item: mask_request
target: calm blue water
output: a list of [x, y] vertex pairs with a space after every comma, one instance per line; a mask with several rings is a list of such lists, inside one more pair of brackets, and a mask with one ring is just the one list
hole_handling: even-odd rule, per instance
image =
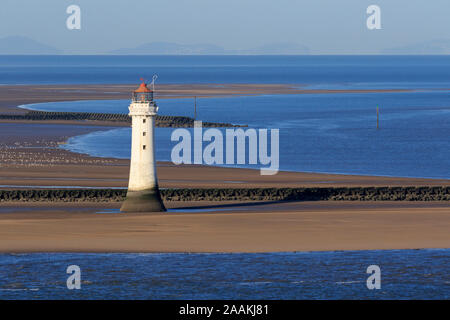
[[450, 88], [450, 56], [0, 56], [0, 84], [61, 84], [110, 83], [137, 83], [142, 76], [149, 78], [155, 73], [159, 74], [158, 82], [163, 83], [286, 83], [306, 85], [319, 88]]
[[[78, 299], [349, 299], [450, 299], [450, 278], [448, 267], [450, 259], [450, 249], [438, 250], [406, 250], [327, 252], [247, 254], [75, 254], [69, 253], [0, 255], [0, 299]], [[81, 269], [81, 290], [68, 290], [66, 286], [67, 275], [66, 270], [69, 265], [78, 265]], [[368, 290], [366, 284], [367, 277], [366, 270], [369, 265], [378, 265], [381, 270], [381, 290]]]
[[[280, 169], [286, 170], [413, 177], [450, 178], [450, 91], [431, 90], [441, 88], [450, 88], [450, 56], [134, 56], [0, 56], [0, 84], [55, 83], [136, 83], [141, 76], [150, 78], [153, 73], [159, 73], [159, 83], [286, 83], [313, 88], [419, 88], [421, 92], [401, 93], [239, 97], [200, 100], [198, 116], [201, 120], [248, 124], [252, 127], [280, 128]], [[129, 157], [130, 129], [119, 129], [114, 131], [91, 134], [69, 140], [68, 149], [98, 156]], [[129, 101], [93, 102], [88, 101], [41, 105], [36, 107], [44, 110], [114, 112], [125, 113]], [[160, 114], [193, 116], [193, 100], [159, 100]], [[169, 139], [172, 129], [157, 129], [157, 160], [169, 160], [173, 144]], [[376, 105], [381, 108], [381, 130], [376, 131]]]
[[[431, 89], [450, 88], [450, 56], [405, 57], [345, 56], [260, 57], [250, 56], [133, 57], [95, 56], [0, 56], [0, 84], [76, 84], [99, 83], [137, 83], [141, 77], [151, 78], [152, 74], [159, 73], [159, 83], [284, 83], [319, 89], [407, 88], [426, 89], [411, 93], [267, 96], [198, 99], [198, 115], [201, 120], [249, 124], [253, 128], [280, 128], [280, 165], [283, 170], [445, 178], [449, 179], [450, 151], [450, 113], [449, 92]], [[79, 298], [152, 299], [450, 299], [449, 261], [450, 249], [438, 250], [422, 250], [241, 254], [19, 254], [0, 254], [0, 299], [48, 298], [67, 299]], [[66, 148], [98, 156], [128, 158], [130, 148], [130, 129], [123, 128], [71, 138]], [[35, 105], [31, 108], [60, 111], [127, 112], [128, 101], [87, 101]], [[161, 114], [192, 116], [193, 103], [190, 99], [158, 100]], [[157, 128], [156, 132], [157, 160], [168, 160], [172, 144], [169, 139], [172, 129]], [[66, 267], [73, 264], [80, 265], [82, 272], [82, 288], [79, 292], [66, 289]], [[373, 264], [380, 265], [382, 273], [382, 290], [366, 289], [366, 268]], [[376, 131], [376, 105], [381, 107], [381, 130]]]
[[[450, 178], [450, 93], [445, 91], [428, 90], [419, 92], [397, 93], [353, 94], [273, 95], [223, 98], [210, 98], [198, 99], [198, 118], [207, 121], [228, 122], [248, 125], [255, 128], [280, 128], [280, 170], [411, 177]], [[121, 128], [108, 131], [97, 132], [69, 139], [69, 143], [63, 147], [70, 150], [96, 156], [129, 158], [130, 152], [131, 128]], [[49, 111], [63, 111], [127, 113], [128, 100], [114, 100], [112, 101], [89, 101], [48, 103], [25, 106], [33, 109]], [[193, 116], [193, 99], [160, 99], [158, 103], [160, 107], [160, 114]], [[170, 140], [172, 128], [156, 128], [156, 156], [158, 160], [170, 160], [171, 150], [176, 143]], [[376, 130], [376, 106], [380, 106], [381, 130]], [[247, 167], [260, 168], [248, 165]]]

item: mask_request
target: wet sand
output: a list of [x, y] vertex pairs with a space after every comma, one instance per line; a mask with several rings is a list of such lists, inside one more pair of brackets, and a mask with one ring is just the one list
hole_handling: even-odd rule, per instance
[[[0, 207], [0, 252], [265, 252], [388, 249], [444, 248], [450, 247], [450, 207], [448, 203], [398, 203], [386, 202], [378, 203], [338, 202], [298, 202], [296, 203], [269, 204], [241, 207], [225, 206], [230, 211], [218, 211], [224, 209], [223, 204], [200, 213], [184, 212], [157, 214], [139, 214], [94, 213], [105, 209], [103, 207], [81, 206], [48, 206], [43, 205], [28, 212], [26, 205], [18, 212], [4, 211], [6, 207]], [[194, 203], [183, 203], [183, 207], [198, 205]], [[202, 203], [206, 207], [219, 205], [212, 203]]]
[[[160, 188], [260, 188], [271, 187], [275, 188], [286, 187], [337, 187], [380, 186], [435, 186], [450, 185], [449, 180], [435, 180], [431, 179], [361, 176], [290, 172], [280, 172], [273, 177], [261, 176], [258, 170], [222, 168], [203, 166], [193, 166], [184, 165], [176, 166], [170, 163], [158, 163], [157, 168]], [[2, 187], [2, 189], [21, 188], [21, 186], [54, 186], [103, 187], [126, 188], [128, 181], [128, 161], [121, 160], [72, 156], [70, 153], [49, 152], [47, 157], [41, 160], [37, 157], [38, 165], [28, 166], [0, 166], [0, 185], [12, 187]], [[70, 164], [52, 164], [59, 161], [66, 161]], [[51, 159], [51, 163], [46, 160]]]
[[[256, 252], [326, 250], [450, 248], [450, 205], [446, 202], [294, 202], [290, 203], [168, 202], [167, 208], [185, 207], [179, 212], [137, 215], [133, 214], [95, 213], [107, 209], [118, 209], [119, 203], [48, 204], [44, 203], [0, 203], [0, 252], [72, 251], [85, 252]], [[129, 160], [97, 158], [65, 151], [58, 148], [68, 137], [98, 130], [109, 130], [111, 123], [59, 122], [0, 123], [0, 183], [2, 190], [33, 186], [127, 187]], [[273, 176], [261, 176], [257, 170], [222, 168], [199, 166], [175, 166], [169, 163], [157, 163], [160, 187], [197, 187], [202, 188], [255, 187], [380, 186], [411, 186], [450, 185], [450, 180], [415, 179], [306, 173], [281, 172]], [[23, 113], [16, 105], [36, 102], [93, 99], [127, 99], [134, 85], [99, 85], [91, 86], [0, 86], [0, 113]], [[232, 94], [244, 94], [337, 93], [324, 90], [303, 90], [283, 85], [160, 85], [159, 94], [167, 98], [194, 96], [220, 96]], [[191, 212], [190, 208], [200, 208], [202, 212]]]
[[[8, 85], [0, 86], [0, 113], [16, 113], [22, 111], [16, 108], [18, 105], [43, 102], [69, 101], [80, 100], [102, 100], [129, 99], [132, 91], [136, 89], [136, 84], [106, 84], [102, 85]], [[302, 88], [302, 85], [268, 84], [157, 84], [156, 98], [181, 98], [197, 96], [198, 97], [215, 97], [235, 95], [287, 94], [319, 94], [342, 93], [366, 93], [389, 92], [407, 92], [413, 90], [400, 89], [360, 90], [331, 90], [309, 89]]]

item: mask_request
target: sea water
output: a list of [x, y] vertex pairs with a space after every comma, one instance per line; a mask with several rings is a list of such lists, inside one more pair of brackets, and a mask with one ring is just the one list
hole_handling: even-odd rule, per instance
[[[450, 93], [439, 89], [450, 88], [450, 56], [444, 56], [378, 56], [315, 56], [282, 57], [226, 56], [154, 57], [74, 56], [0, 56], [0, 84], [54, 84], [137, 83], [140, 77], [151, 78], [152, 73], [158, 73], [160, 83], [282, 83], [304, 88], [323, 89], [422, 89], [414, 92], [396, 93], [305, 95], [284, 95], [198, 99], [198, 116], [201, 120], [247, 124], [251, 127], [280, 128], [280, 165], [283, 170], [445, 178], [450, 178], [449, 167], [449, 105]], [[450, 298], [449, 260], [450, 250], [401, 250], [246, 254], [80, 254], [66, 253], [0, 254], [0, 298], [5, 299], [74, 299], [78, 298], [147, 299], [444, 299]], [[66, 146], [70, 150], [99, 156], [129, 158], [130, 129], [120, 128], [71, 138]], [[126, 113], [129, 100], [73, 102], [35, 105], [30, 107], [45, 110]], [[160, 114], [193, 116], [193, 99], [159, 99]], [[157, 159], [170, 160], [172, 129], [157, 128]], [[68, 290], [66, 286], [68, 265], [80, 265], [82, 279], [81, 290]], [[368, 265], [378, 265], [381, 270], [381, 290], [368, 290], [366, 285]], [[376, 131], [376, 106], [381, 112], [381, 129]]]
[[61, 55], [59, 56], [0, 56], [0, 84], [74, 84], [107, 83], [138, 83], [141, 76], [150, 79], [154, 72], [158, 74], [158, 83], [275, 83], [294, 84], [324, 89], [349, 88], [370, 88], [374, 89], [389, 88], [450, 88], [450, 56], [73, 56]]
[[[303, 88], [326, 89], [414, 89], [413, 92], [395, 93], [274, 95], [198, 99], [198, 119], [205, 121], [247, 124], [251, 127], [280, 129], [280, 169], [284, 170], [389, 176], [443, 178], [450, 179], [450, 56], [0, 56], [0, 84], [46, 84], [137, 83], [140, 77], [150, 78], [156, 72], [160, 83], [281, 83]], [[130, 129], [117, 129], [109, 132], [94, 133], [70, 139], [64, 148], [97, 156], [129, 158]], [[104, 101], [66, 102], [34, 105], [30, 108], [53, 111], [81, 111], [116, 113], [126, 113], [129, 101]], [[159, 99], [160, 114], [193, 116], [193, 99]], [[170, 160], [170, 152], [175, 143], [170, 141], [171, 129], [156, 129], [157, 148], [156, 155], [158, 160]], [[380, 108], [380, 130], [376, 130], [376, 107]]]
[[[450, 277], [448, 266], [450, 259], [450, 250], [405, 250], [314, 252], [294, 253], [236, 254], [80, 254], [69, 253], [0, 254], [0, 299], [192, 299], [450, 299]], [[68, 265], [78, 265], [81, 270], [81, 290], [67, 290], [66, 281], [69, 276], [66, 272]], [[375, 264], [381, 269], [381, 288], [369, 290], [367, 286], [367, 267]]]
[[[197, 115], [200, 120], [214, 122], [225, 122], [248, 125], [252, 128], [278, 128], [280, 132], [279, 145], [280, 170], [311, 172], [433, 178], [450, 178], [450, 92], [430, 89], [425, 91], [400, 93], [272, 95], [197, 99]], [[107, 131], [102, 131], [71, 138], [61, 147], [68, 150], [101, 157], [130, 158], [131, 128], [120, 128]], [[49, 111], [102, 112], [111, 113], [128, 113], [129, 100], [110, 100], [106, 101], [88, 101], [45, 103], [23, 106], [30, 109]], [[161, 115], [193, 116], [193, 99], [158, 99]], [[170, 141], [173, 128], [156, 128], [156, 160], [171, 161], [171, 151], [177, 142]], [[380, 130], [376, 128], [377, 123], [376, 109], [378, 105], [380, 109]], [[244, 165], [244, 167], [259, 168], [254, 165]]]

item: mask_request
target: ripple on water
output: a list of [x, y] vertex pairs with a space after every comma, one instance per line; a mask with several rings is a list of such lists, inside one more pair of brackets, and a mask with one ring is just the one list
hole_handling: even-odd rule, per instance
[[[151, 253], [139, 254], [124, 253], [120, 254], [70, 253], [0, 254], [0, 298], [55, 298], [60, 299], [83, 298], [116, 299], [299, 299], [403, 299], [407, 298], [426, 299], [450, 299], [450, 277], [448, 273], [449, 249], [430, 250], [399, 250], [279, 253], [250, 254], [234, 253], [210, 254]], [[82, 271], [82, 291], [69, 293], [65, 287], [67, 265], [78, 264]], [[368, 290], [366, 286], [366, 268], [373, 264], [379, 265], [382, 271], [382, 290]]]

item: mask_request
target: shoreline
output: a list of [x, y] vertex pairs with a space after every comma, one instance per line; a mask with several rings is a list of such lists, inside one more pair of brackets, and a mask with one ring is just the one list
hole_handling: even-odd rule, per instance
[[393, 249], [366, 249], [344, 250], [314, 250], [308, 251], [309, 250], [300, 251], [281, 251], [267, 252], [263, 251], [251, 252], [226, 252], [228, 251], [218, 252], [213, 251], [209, 252], [193, 252], [173, 251], [161, 252], [157, 251], [153, 252], [136, 252], [132, 251], [118, 252], [110, 251], [112, 252], [96, 251], [34, 251], [30, 252], [26, 251], [10, 252], [0, 252], [0, 255], [28, 255], [51, 254], [115, 254], [119, 255], [124, 254], [138, 255], [142, 254], [169, 255], [233, 255], [239, 255], [243, 254], [247, 255], [270, 254], [280, 255], [287, 254], [303, 254], [326, 253], [357, 253], [368, 252], [411, 251], [445, 251], [450, 249], [450, 248], [443, 248], [438, 247], [434, 248], [415, 248]]
[[[117, 209], [119, 204], [101, 203], [34, 203], [0, 203], [0, 252], [269, 252], [365, 250], [386, 250], [426, 248], [450, 248], [450, 202], [442, 202], [324, 202], [320, 201], [310, 202], [269, 203], [208, 201], [196, 202], [171, 201], [167, 203], [169, 208], [184, 208], [185, 212], [171, 212], [164, 214], [96, 214], [103, 209]], [[17, 122], [0, 122], [0, 177], [2, 185], [50, 186], [127, 187], [129, 160], [95, 157], [63, 150], [57, 146], [71, 137], [86, 133], [119, 128], [117, 124], [112, 125], [99, 122], [28, 122], [16, 127]], [[260, 176], [259, 170], [191, 165], [176, 166], [167, 162], [158, 162], [158, 174], [161, 188], [237, 188], [304, 187], [449, 186], [450, 179], [433, 179], [331, 174], [281, 171], [276, 176]], [[0, 113], [24, 113], [16, 105], [40, 102], [128, 98], [134, 85], [50, 86], [26, 86], [26, 90], [11, 86], [0, 86]], [[288, 85], [228, 85], [224, 88], [214, 85], [162, 85], [166, 97], [220, 96], [235, 94], [282, 94], [303, 92]], [[207, 212], [188, 212], [196, 207], [207, 208]]]

